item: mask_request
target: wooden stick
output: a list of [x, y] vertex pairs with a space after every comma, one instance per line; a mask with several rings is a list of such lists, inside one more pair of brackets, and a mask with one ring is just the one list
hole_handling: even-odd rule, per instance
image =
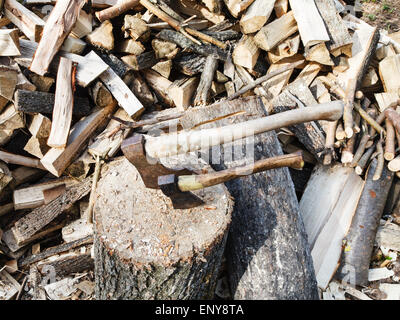
[[233, 100], [241, 95], [254, 88], [258, 85], [270, 79], [287, 71], [295, 68], [304, 63], [304, 59], [290, 64], [277, 70], [267, 74], [257, 79], [252, 83], [244, 87], [231, 96], [227, 98], [227, 101]]
[[375, 181], [379, 180], [381, 178], [384, 166], [384, 153], [382, 145], [382, 139], [380, 139], [377, 144], [377, 146], [378, 160], [376, 168], [374, 172], [372, 180]]
[[359, 160], [355, 169], [356, 174], [361, 175], [363, 172], [367, 164], [376, 148], [376, 143], [370, 147]]
[[400, 116], [395, 110], [391, 109], [386, 109], [384, 112], [386, 119], [390, 120], [395, 128], [397, 132], [399, 132], [400, 134]]
[[354, 124], [353, 115], [353, 109], [354, 99], [356, 87], [356, 80], [354, 79], [350, 79], [347, 84], [346, 94], [345, 99], [345, 104], [343, 117], [344, 129], [347, 138], [351, 138], [352, 137], [354, 133], [353, 128]]
[[93, 177], [91, 190], [87, 212], [87, 219], [88, 223], [93, 223], [93, 210], [95, 202], [96, 196], [96, 191], [97, 185], [99, 178], [101, 169], [102, 161], [99, 156], [96, 156], [96, 160], [95, 171]]
[[393, 126], [390, 120], [386, 119], [385, 121], [386, 125], [386, 133], [387, 131], [385, 142], [385, 149], [384, 156], [385, 160], [390, 161], [394, 159], [395, 155], [395, 131]]
[[57, 1], [44, 27], [42, 36], [29, 69], [34, 72], [40, 75], [44, 75], [46, 73], [53, 58], [56, 54], [73, 27], [81, 9], [85, 3], [85, 0], [65, 0], [63, 1]]
[[32, 158], [19, 155], [0, 150], [0, 160], [1, 160], [7, 163], [20, 165], [28, 167], [36, 168], [44, 170], [46, 170], [41, 163], [39, 159]]
[[371, 125], [378, 133], [386, 134], [386, 130], [381, 126], [370, 116], [368, 114], [366, 111], [364, 111], [358, 103], [355, 103], [354, 105], [354, 109], [358, 112], [363, 119], [367, 121], [367, 123]]
[[339, 119], [343, 113], [343, 104], [340, 100], [328, 103], [308, 107], [306, 112], [302, 109], [296, 109], [249, 121], [233, 125], [216, 128], [189, 131], [185, 132], [169, 134], [157, 137], [147, 137], [145, 146], [147, 155], [156, 159], [168, 157], [172, 155], [185, 153], [222, 144], [228, 141], [237, 140], [253, 135], [300, 123], [318, 120], [325, 120], [334, 121]]
[[139, 4], [139, 0], [125, 0], [117, 2], [115, 5], [100, 11], [97, 11], [95, 14], [97, 18], [100, 22], [114, 18], [129, 10], [134, 8], [135, 7]]
[[48, 146], [56, 148], [65, 148], [67, 141], [72, 119], [72, 113], [74, 102], [73, 103], [74, 80], [75, 69], [71, 60], [61, 57], [57, 75], [55, 98], [55, 105], [54, 103], [51, 131], [47, 142]]
[[361, 139], [358, 147], [352, 161], [350, 165], [350, 167], [356, 167], [361, 158], [364, 153], [367, 144], [370, 139], [370, 135], [367, 133], [365, 133]]
[[328, 124], [326, 133], [325, 148], [330, 151], [324, 156], [323, 164], [326, 165], [330, 165], [333, 159], [332, 160], [334, 153], [334, 149], [335, 135], [338, 122], [339, 121], [333, 121]]

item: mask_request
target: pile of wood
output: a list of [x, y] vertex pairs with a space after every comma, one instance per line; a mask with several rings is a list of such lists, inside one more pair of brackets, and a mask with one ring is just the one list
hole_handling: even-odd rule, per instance
[[[114, 164], [121, 167], [121, 143], [134, 132], [151, 134], [221, 126], [299, 108], [307, 115], [307, 107], [339, 100], [344, 102], [343, 118], [335, 121], [320, 120], [285, 126], [274, 133], [260, 135], [258, 157], [301, 151], [306, 164], [303, 171], [271, 171], [267, 182], [254, 178], [226, 185], [236, 202], [236, 210], [261, 201], [248, 227], [258, 235], [266, 230], [256, 231], [260, 210], [270, 210], [288, 224], [277, 228], [271, 221], [267, 228], [277, 231], [269, 246], [283, 239], [277, 234], [287, 229], [297, 233], [282, 250], [289, 261], [291, 245], [305, 254], [298, 270], [279, 268], [304, 275], [305, 295], [299, 296], [291, 284], [278, 284], [266, 295], [255, 292], [264, 290], [255, 285], [250, 294], [241, 287], [258, 280], [257, 275], [237, 274], [229, 277], [233, 298], [317, 298], [315, 284], [325, 291], [333, 278], [342, 279], [347, 275], [346, 263], [358, 270], [356, 285], [368, 284], [368, 271], [380, 218], [399, 209], [400, 187], [400, 33], [388, 34], [345, 12], [345, 2], [338, 0], [92, 0], [23, 0], [3, 0], [0, 22], [0, 299], [79, 299], [92, 299], [94, 290], [94, 253], [103, 249], [93, 247], [93, 212], [95, 205], [97, 182]], [[228, 261], [229, 267], [241, 269], [240, 261], [258, 263], [249, 252]], [[250, 247], [231, 238], [228, 242], [228, 253]], [[266, 246], [258, 245], [253, 248], [272, 259], [277, 259]], [[232, 219], [232, 233], [246, 222]], [[280, 181], [288, 188], [281, 193], [273, 181]], [[227, 236], [224, 232], [218, 251], [221, 256]], [[369, 235], [356, 227], [361, 224], [368, 225]], [[286, 214], [299, 211], [300, 222]], [[226, 189], [217, 189], [222, 198]], [[197, 110], [203, 110], [202, 116], [196, 116]], [[360, 299], [350, 288], [348, 293]], [[355, 256], [345, 255], [356, 250]], [[259, 279], [268, 277], [260, 272]]]

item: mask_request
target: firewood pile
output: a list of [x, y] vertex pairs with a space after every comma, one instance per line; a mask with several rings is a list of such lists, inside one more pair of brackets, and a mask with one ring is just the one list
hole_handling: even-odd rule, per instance
[[[0, 12], [0, 299], [196, 299], [200, 298], [271, 299], [400, 299], [400, 63], [400, 34], [377, 29], [346, 11], [346, 2], [337, 0], [105, 0], [3, 0]], [[199, 160], [203, 151], [234, 141], [247, 141], [253, 135], [252, 167], [246, 154], [241, 161], [227, 160], [225, 152], [214, 153], [223, 163]], [[179, 159], [179, 170], [143, 162], [145, 157], [153, 159]], [[150, 274], [151, 268], [164, 271]], [[204, 147], [203, 137], [211, 137]], [[114, 273], [122, 284], [115, 284]], [[139, 269], [150, 263], [146, 272]], [[168, 282], [175, 273], [174, 284]], [[197, 158], [187, 166], [190, 157]]]

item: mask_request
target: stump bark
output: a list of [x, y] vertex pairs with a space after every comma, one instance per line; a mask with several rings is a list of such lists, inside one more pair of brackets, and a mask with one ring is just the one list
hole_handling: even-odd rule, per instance
[[[233, 203], [225, 186], [221, 185], [193, 192], [206, 203], [202, 206], [185, 210], [174, 210], [170, 199], [159, 190], [145, 188], [140, 176], [135, 167], [125, 158], [115, 162], [98, 182], [97, 198], [94, 210], [95, 218], [95, 289], [96, 299], [201, 299], [213, 297], [217, 275], [220, 267], [230, 222]], [[198, 159], [194, 157], [198, 165]]]
[[[225, 184], [235, 200], [232, 222], [227, 243], [227, 261], [231, 291], [234, 299], [319, 299], [314, 269], [303, 221], [299, 213], [299, 206], [288, 168], [281, 168], [242, 177]], [[207, 107], [191, 109], [180, 119], [184, 129], [214, 127], [245, 121], [266, 115], [266, 111], [260, 98], [250, 97], [215, 104]], [[275, 132], [268, 132], [254, 136], [244, 141], [240, 140], [234, 143], [227, 143], [221, 148], [211, 148], [209, 160], [213, 167], [218, 170], [229, 168], [265, 158], [283, 154]], [[253, 152], [251, 146], [255, 146]]]

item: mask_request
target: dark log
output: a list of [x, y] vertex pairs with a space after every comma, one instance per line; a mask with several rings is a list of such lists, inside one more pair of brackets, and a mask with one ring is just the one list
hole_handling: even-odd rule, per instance
[[[95, 219], [95, 291], [96, 299], [194, 299], [213, 298], [214, 291], [228, 232], [233, 204], [227, 191], [223, 185], [214, 186], [194, 193], [207, 203], [192, 209], [174, 210], [171, 201], [159, 190], [145, 188], [137, 170], [126, 158], [114, 162], [104, 177], [99, 181], [97, 189], [98, 196], [94, 209]], [[193, 161], [197, 158], [192, 158], [190, 164], [192, 168]]]
[[344, 249], [342, 253], [341, 263], [336, 274], [336, 278], [345, 280], [351, 284], [364, 286], [368, 285], [368, 272], [376, 234], [385, 205], [387, 197], [393, 181], [394, 173], [389, 171], [385, 165], [380, 180], [372, 181], [378, 162], [375, 158], [368, 169], [366, 181], [357, 209], [352, 221], [349, 231], [344, 240], [345, 242]]
[[[236, 201], [226, 251], [231, 289], [234, 299], [318, 299], [317, 285], [305, 229], [300, 215], [298, 202], [288, 168], [281, 168], [248, 176], [228, 182], [226, 186]], [[260, 98], [251, 97], [216, 104], [202, 108], [189, 109], [181, 119], [181, 123], [184, 129], [214, 127], [218, 127], [236, 122], [240, 122], [266, 115], [265, 108]], [[215, 169], [221, 170], [269, 157], [282, 155], [281, 147], [274, 130], [251, 138], [244, 143], [239, 140], [233, 144], [227, 144], [222, 148], [212, 148], [210, 161]], [[236, 149], [235, 161], [229, 160], [233, 145]], [[236, 113], [236, 116], [225, 117]], [[246, 148], [251, 148], [249, 154]]]
[[212, 55], [213, 54], [217, 56], [219, 60], [225, 61], [228, 56], [227, 52], [215, 46], [207, 44], [199, 45], [196, 44], [182, 34], [178, 32], [172, 30], [164, 29], [156, 36], [161, 39], [172, 42], [184, 49], [186, 49], [204, 56]]
[[150, 68], [155, 65], [158, 61], [156, 58], [154, 51], [149, 51], [151, 52], [146, 52], [139, 55], [128, 55], [121, 58], [126, 64], [130, 66], [133, 70], [137, 71], [145, 69]]
[[206, 57], [199, 55], [195, 53], [187, 53], [179, 56], [175, 59], [174, 58], [173, 62], [178, 71], [186, 75], [191, 76], [195, 75], [202, 72], [204, 68], [205, 60], [206, 62]]
[[122, 79], [124, 80], [132, 75], [133, 71], [131, 67], [126, 64], [113, 54], [104, 52], [99, 50], [94, 50], [99, 57]]
[[235, 40], [240, 39], [241, 35], [241, 34], [233, 30], [217, 31], [213, 31], [203, 30], [202, 32], [218, 40], [223, 41]]
[[[21, 90], [17, 90], [15, 94], [15, 106], [17, 110], [22, 112], [29, 113], [35, 113], [52, 114], [55, 100], [55, 94], [46, 92], [33, 91]], [[81, 97], [74, 94], [74, 100], [73, 115], [82, 116], [88, 115], [91, 113], [91, 109], [89, 101], [86, 97]]]

